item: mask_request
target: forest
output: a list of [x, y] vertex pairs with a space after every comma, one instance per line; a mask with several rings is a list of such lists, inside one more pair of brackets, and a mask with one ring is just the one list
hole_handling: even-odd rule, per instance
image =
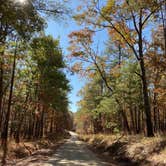
[[[78, 14], [74, 16], [75, 20], [81, 24], [85, 24], [85, 28], [79, 31], [72, 32], [69, 36], [71, 45], [70, 46], [71, 53], [70, 57], [74, 62], [72, 69], [76, 72], [87, 77], [87, 84], [80, 90], [79, 94], [82, 98], [78, 104], [79, 109], [76, 115], [76, 120], [78, 131], [88, 133], [113, 133], [122, 132], [126, 134], [143, 134], [148, 137], [152, 137], [156, 134], [165, 133], [166, 129], [166, 73], [165, 69], [166, 65], [166, 13], [164, 1], [150, 1], [146, 0], [142, 1], [117, 1], [109, 0], [105, 3], [98, 1], [91, 1], [80, 7]], [[100, 29], [105, 29], [109, 36], [109, 40], [105, 41], [106, 49], [101, 52], [100, 45], [95, 43], [94, 36]]]
[[23, 139], [30, 140], [34, 140], [53, 134], [59, 133], [66, 129], [70, 128], [70, 113], [68, 110], [68, 100], [67, 95], [71, 88], [64, 72], [65, 65], [63, 52], [60, 46], [58, 39], [55, 39], [51, 36], [45, 36], [44, 29], [46, 25], [45, 16], [54, 17], [62, 16], [66, 12], [62, 5], [58, 3], [52, 4], [48, 4], [47, 1], [18, 1], [2, 0], [0, 7], [0, 127], [1, 147], [3, 151], [3, 155], [2, 164], [5, 164], [5, 161], [7, 153], [7, 146], [8, 138], [14, 139], [17, 144]]
[[[2, 165], [6, 165], [6, 161], [10, 149], [8, 145], [13, 140], [17, 145], [21, 142], [31, 141], [35, 141], [61, 135], [68, 130], [75, 130], [78, 134], [89, 135], [93, 134], [112, 135], [130, 135], [135, 136], [139, 135], [152, 138], [166, 135], [166, 0], [81, 0], [73, 10], [70, 1], [60, 0], [0, 0], [0, 108], [0, 138], [1, 142], [0, 155], [2, 158]], [[62, 45], [59, 38], [55, 38], [51, 35], [46, 35], [47, 20], [50, 19], [58, 23], [66, 21], [70, 24], [71, 19], [79, 26], [79, 30], [73, 30], [68, 34], [69, 44], [68, 48]], [[69, 79], [67, 77], [67, 73], [75, 74], [87, 81], [78, 93], [79, 99], [77, 112], [73, 113], [69, 109], [70, 102], [69, 95], [72, 90]], [[100, 39], [97, 35], [102, 32]], [[68, 53], [63, 53], [66, 48]]]

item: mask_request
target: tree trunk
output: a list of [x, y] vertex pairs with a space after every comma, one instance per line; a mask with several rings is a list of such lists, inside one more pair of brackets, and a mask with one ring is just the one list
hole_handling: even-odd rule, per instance
[[126, 132], [130, 134], [131, 134], [130, 128], [128, 122], [127, 118], [126, 113], [123, 109], [119, 100], [116, 98], [116, 102], [117, 102], [120, 108], [119, 109], [120, 115], [121, 115], [123, 120], [122, 127], [124, 130]]
[[137, 129], [136, 133], [139, 134], [141, 129], [141, 123], [140, 125], [141, 121], [140, 123], [141, 119], [141, 116], [139, 108], [138, 110], [136, 106], [135, 105], [135, 109], [137, 109], [137, 114], [138, 112], [137, 119]]
[[139, 37], [138, 35], [139, 39], [138, 43], [139, 49], [139, 59], [140, 57], [139, 61], [141, 70], [142, 85], [143, 91], [144, 107], [146, 119], [146, 125], [147, 135], [148, 137], [152, 137], [154, 136], [152, 123], [151, 116], [151, 111], [149, 99], [148, 92], [148, 87], [147, 82], [146, 71], [144, 62], [143, 47], [142, 29], [143, 28], [142, 19], [142, 9], [140, 10], [139, 27]]
[[160, 10], [161, 12], [161, 19], [163, 28], [164, 42], [164, 56], [166, 59], [166, 18], [165, 20], [166, 12], [166, 1], [163, 6], [163, 10], [162, 7], [162, 5]]
[[8, 148], [7, 146], [8, 132], [10, 116], [11, 108], [12, 97], [13, 89], [14, 82], [15, 72], [16, 62], [17, 46], [17, 41], [16, 43], [15, 51], [14, 53], [13, 66], [11, 79], [11, 83], [9, 95], [8, 104], [7, 111], [3, 127], [3, 130], [1, 135], [2, 145], [3, 150], [2, 165], [5, 165], [6, 163], [6, 157]]
[[2, 121], [2, 107], [3, 93], [3, 57], [4, 51], [0, 53], [1, 54], [0, 65], [0, 127], [1, 129]]
[[[18, 145], [20, 142], [20, 133], [23, 122], [24, 117], [23, 114], [19, 113], [18, 120], [19, 121], [15, 135], [15, 141]], [[26, 129], [25, 128], [25, 130], [26, 130]]]
[[137, 109], [138, 108], [134, 107], [134, 116], [135, 128], [135, 133], [137, 133], [138, 125], [137, 121], [138, 123], [138, 120]]
[[45, 106], [43, 104], [42, 109], [41, 117], [40, 126], [40, 138], [44, 137], [43, 136], [44, 130], [44, 118]]
[[143, 58], [141, 58], [140, 63], [140, 65], [142, 73], [142, 79], [143, 89], [144, 105], [146, 120], [147, 135], [148, 137], [152, 137], [154, 136], [152, 124], [151, 115], [151, 111], [149, 99], [148, 92], [146, 77], [145, 68], [144, 62]]
[[136, 126], [135, 125], [133, 112], [132, 105], [130, 103], [129, 109], [131, 118], [132, 130], [135, 135], [136, 132]]
[[153, 126], [155, 133], [157, 130], [157, 95], [158, 94], [154, 93], [153, 106], [153, 116], [154, 126]]
[[123, 119], [123, 125], [124, 131], [128, 133], [129, 134], [131, 134], [130, 128], [128, 122], [126, 114], [124, 110], [122, 108], [120, 111], [122, 115]]

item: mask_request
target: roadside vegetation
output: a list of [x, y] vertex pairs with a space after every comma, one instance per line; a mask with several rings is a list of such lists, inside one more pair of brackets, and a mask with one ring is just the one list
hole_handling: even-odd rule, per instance
[[[74, 18], [80, 24], [86, 28], [73, 32], [69, 35], [70, 41], [70, 57], [73, 63], [72, 70], [87, 78], [87, 83], [80, 91], [78, 95], [82, 98], [78, 103], [78, 111], [75, 115], [75, 120], [77, 131], [83, 133], [89, 134], [94, 133], [112, 134], [121, 133], [132, 135], [140, 134], [149, 137], [153, 137], [159, 134], [165, 134], [166, 130], [166, 74], [166, 37], [165, 39], [166, 24], [163, 15], [165, 15], [165, 1], [141, 1], [117, 1], [109, 0], [105, 2], [91, 0], [87, 3], [82, 4]], [[102, 29], [107, 34], [108, 38], [100, 46], [96, 41], [95, 34]], [[104, 47], [104, 50], [100, 47]]]
[[[82, 134], [81, 138], [103, 152], [108, 152], [108, 156], [111, 155], [121, 159], [122, 155], [127, 159], [135, 163], [162, 162], [165, 155], [166, 111], [166, 0], [82, 0], [74, 4], [73, 12], [66, 0], [1, 0], [0, 11], [0, 139], [1, 143], [0, 150], [0, 156], [2, 159], [2, 166], [6, 165], [6, 159], [10, 159], [12, 155], [16, 157], [27, 155], [25, 153], [31, 154], [36, 149], [35, 144], [49, 144], [50, 138], [55, 138], [55, 145], [60, 140], [66, 137], [65, 130], [73, 129], [73, 120], [76, 132]], [[45, 34], [48, 20], [53, 19], [60, 22], [67, 17], [69, 22], [74, 20], [80, 26], [80, 30], [71, 32], [68, 37], [69, 41], [68, 55], [64, 55], [63, 48], [60, 44], [60, 40]], [[70, 73], [76, 73], [86, 79], [86, 83], [79, 93], [81, 99], [78, 103], [78, 109], [73, 118], [73, 113], [69, 111], [69, 102], [68, 95], [71, 91], [70, 83], [66, 75], [66, 69], [70, 69]]]
[[[33, 146], [42, 140], [47, 139], [51, 135], [56, 138], [63, 134], [65, 129], [69, 129], [71, 127], [72, 119], [72, 114], [68, 110], [68, 105], [69, 101], [67, 96], [70, 90], [70, 86], [65, 74], [64, 70], [66, 66], [63, 53], [58, 39], [55, 39], [51, 36], [46, 36], [44, 31], [46, 26], [46, 18], [59, 18], [67, 13], [67, 9], [62, 3], [58, 2], [53, 3], [47, 0], [41, 1], [36, 0], [32, 1], [24, 0], [2, 0], [0, 7], [0, 138], [1, 142], [0, 151], [0, 157], [2, 158], [2, 162], [0, 165], [6, 165], [6, 158], [12, 160], [10, 151], [18, 157], [22, 155], [18, 153], [21, 149], [30, 154], [33, 148], [28, 148], [26, 144]], [[17, 145], [15, 147], [14, 140]]]
[[98, 156], [108, 161], [114, 161], [120, 164], [135, 166], [139, 165], [140, 166], [142, 165], [147, 166], [151, 165], [155, 166], [159, 165], [164, 166], [166, 163], [165, 159], [166, 157], [166, 150], [165, 152], [166, 144], [166, 137], [164, 136], [159, 136], [154, 138], [150, 138], [139, 135], [134, 136], [118, 135], [120, 134], [114, 135], [109, 135], [97, 134], [93, 135], [89, 134], [90, 135], [79, 135], [79, 139], [84, 141], [88, 143], [90, 149], [96, 153], [98, 154]]
[[[151, 1], [145, 0], [136, 1], [128, 0], [116, 1], [112, 0], [102, 1], [99, 0], [95, 1], [92, 0], [81, 4], [74, 18], [77, 22], [83, 26], [82, 30], [73, 32], [69, 35], [70, 41], [70, 45], [69, 50], [71, 51], [70, 58], [73, 62], [72, 69], [82, 77], [86, 77], [87, 81], [84, 87], [80, 90], [79, 95], [81, 99], [78, 103], [78, 110], [75, 114], [75, 121], [76, 131], [80, 134], [80, 138], [88, 143], [100, 153], [104, 153], [111, 158], [112, 155], [114, 159], [127, 160], [134, 164], [165, 165], [165, 151], [166, 117], [166, 49], [166, 23], [164, 17], [166, 16], [165, 1]], [[95, 35], [101, 31], [106, 34], [108, 38], [106, 39], [103, 37], [104, 42], [98, 42]]]

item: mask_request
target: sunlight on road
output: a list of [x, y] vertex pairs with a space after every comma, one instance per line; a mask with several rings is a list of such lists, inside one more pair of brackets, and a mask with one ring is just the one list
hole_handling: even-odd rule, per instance
[[71, 138], [62, 146], [59, 148], [53, 156], [53, 157], [47, 162], [52, 164], [52, 166], [89, 166], [105, 166], [109, 164], [102, 162], [99, 158], [95, 156], [95, 154], [90, 151], [83, 142], [78, 140], [77, 138], [77, 134], [73, 132], [68, 132], [71, 134]]
[[[73, 132], [69, 132], [71, 136], [70, 139], [67, 140], [65, 144], [63, 144], [60, 148], [56, 150], [54, 155], [48, 158], [47, 160], [43, 161], [34, 159], [30, 161], [25, 165], [28, 166], [114, 166], [113, 164], [107, 163], [100, 160], [93, 152], [89, 150], [84, 142], [78, 140], [77, 135], [77, 134]], [[18, 166], [22, 166], [23, 163], [19, 163], [21, 164], [15, 165]]]

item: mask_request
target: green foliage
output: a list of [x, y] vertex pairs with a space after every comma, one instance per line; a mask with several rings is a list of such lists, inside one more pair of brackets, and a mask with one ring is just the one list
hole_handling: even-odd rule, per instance
[[[44, 37], [40, 37], [33, 40], [31, 45], [32, 49], [32, 59], [37, 65], [37, 66], [36, 70], [39, 71], [38, 78], [38, 82], [40, 86], [39, 88], [40, 90], [39, 94], [41, 97], [42, 101], [51, 106], [55, 109], [58, 110], [63, 110], [67, 108], [68, 102], [67, 97], [67, 93], [70, 89], [68, 83], [69, 83], [64, 73], [63, 72], [64, 65], [65, 65], [63, 61], [62, 52], [59, 46], [59, 42], [58, 40], [54, 40], [51, 36], [46, 36]], [[62, 107], [65, 106], [64, 108]]]
[[[113, 93], [110, 95], [109, 91], [102, 81], [102, 79], [97, 75], [91, 78], [87, 84], [81, 91], [82, 100], [79, 102], [80, 110], [78, 115], [77, 113], [75, 118], [81, 120], [77, 120], [78, 130], [84, 131], [84, 124], [88, 125], [88, 128], [91, 128], [91, 122], [93, 125], [93, 130], [90, 132], [95, 132], [96, 122], [98, 125], [98, 132], [106, 132], [117, 133], [122, 130], [121, 125], [119, 120], [121, 112], [120, 110], [125, 107], [126, 109], [132, 106], [137, 106], [142, 109], [143, 102], [141, 91], [140, 92], [141, 84], [141, 78], [135, 73], [139, 73], [140, 69], [136, 62], [131, 58], [131, 59], [123, 61], [121, 65], [117, 65], [114, 61], [112, 62], [111, 75], [109, 76], [111, 80], [110, 84], [113, 88]], [[116, 57], [115, 60], [116, 62]]]
[[7, 39], [6, 38], [6, 37], [15, 31], [17, 34], [24, 38], [28, 38], [29, 39], [31, 34], [34, 32], [42, 30], [44, 27], [44, 21], [39, 15], [34, 7], [31, 3], [27, 5], [16, 4], [15, 2], [8, 0], [4, 0], [1, 2], [0, 11], [2, 17], [0, 19], [1, 27], [2, 27], [0, 31], [1, 40], [0, 40], [1, 42]]

